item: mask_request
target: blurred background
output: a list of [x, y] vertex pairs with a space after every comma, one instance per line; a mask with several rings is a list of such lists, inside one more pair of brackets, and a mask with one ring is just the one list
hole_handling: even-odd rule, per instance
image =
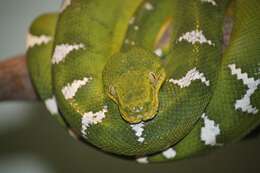
[[[0, 105], [0, 173], [73, 173], [102, 172], [147, 173], [202, 173], [206, 172], [217, 173], [221, 172], [224, 173], [232, 172], [241, 173], [247, 172], [254, 173], [260, 172], [260, 134], [236, 144], [230, 145], [207, 155], [181, 161], [149, 165], [140, 165], [130, 161], [124, 160], [108, 155], [102, 153], [71, 138], [52, 118], [47, 112], [42, 103], [14, 102], [2, 102]], [[25, 40], [27, 29], [34, 18], [42, 13], [57, 10], [62, 0], [0, 0], [0, 60], [25, 52]]]

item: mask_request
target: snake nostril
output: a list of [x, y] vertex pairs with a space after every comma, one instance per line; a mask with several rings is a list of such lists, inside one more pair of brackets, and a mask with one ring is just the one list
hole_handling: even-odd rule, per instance
[[134, 112], [138, 113], [143, 111], [144, 107], [142, 106], [136, 106], [131, 109], [133, 112]]

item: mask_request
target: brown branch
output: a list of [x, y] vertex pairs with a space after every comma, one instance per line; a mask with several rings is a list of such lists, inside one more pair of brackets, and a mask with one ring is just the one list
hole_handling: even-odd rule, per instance
[[20, 55], [15, 57], [7, 59], [7, 60], [0, 62], [0, 101], [23, 100], [37, 100], [37, 97], [31, 83], [27, 69], [27, 67], [25, 55]]

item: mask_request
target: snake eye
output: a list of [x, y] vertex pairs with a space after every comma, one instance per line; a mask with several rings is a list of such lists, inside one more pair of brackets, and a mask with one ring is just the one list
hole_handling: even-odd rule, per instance
[[154, 72], [150, 72], [149, 74], [149, 78], [150, 82], [154, 85], [152, 86], [156, 86], [157, 82], [158, 82], [158, 78]]

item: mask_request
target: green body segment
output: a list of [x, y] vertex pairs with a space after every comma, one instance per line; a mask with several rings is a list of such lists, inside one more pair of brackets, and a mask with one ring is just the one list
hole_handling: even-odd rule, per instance
[[58, 14], [54, 13], [56, 14], [49, 14], [43, 15], [37, 18], [34, 22], [29, 30], [28, 37], [45, 37], [46, 39], [46, 43], [48, 44], [41, 43], [37, 44], [33, 47], [31, 47], [32, 43], [28, 43], [31, 41], [28, 39], [27, 47], [28, 47], [27, 55], [29, 58], [27, 59], [28, 63], [29, 71], [34, 84], [41, 99], [44, 100], [52, 97], [53, 93], [52, 89], [53, 87], [52, 83], [51, 70], [51, 64], [52, 48], [54, 39], [55, 31], [58, 15]]
[[[151, 51], [154, 51], [159, 48], [165, 51], [168, 51], [170, 44], [169, 40], [171, 40], [171, 32], [169, 34], [165, 31], [173, 28], [169, 26], [175, 21], [176, 14], [175, 16], [175, 11], [172, 7], [176, 7], [176, 1], [171, 0], [167, 0], [161, 1], [154, 0], [150, 1], [144, 1], [142, 5], [139, 6], [135, 13], [130, 20], [127, 33], [125, 37], [124, 44], [122, 47], [122, 51], [125, 51], [131, 47], [140, 47], [145, 48]], [[152, 10], [146, 9], [147, 4], [152, 4]]]
[[[250, 83], [257, 88], [250, 98], [251, 106], [259, 107], [259, 103], [260, 96], [259, 85], [256, 84], [259, 79], [260, 75], [256, 72], [259, 67], [260, 56], [260, 50], [257, 46], [260, 42], [260, 34], [259, 30], [260, 26], [260, 18], [259, 9], [260, 5], [259, 1], [254, 0], [250, 1], [240, 0], [235, 3], [234, 15], [234, 24], [230, 42], [229, 45], [225, 51], [220, 65], [218, 78], [212, 99], [206, 109], [205, 114], [209, 119], [214, 121], [219, 127], [221, 133], [217, 137], [218, 144], [216, 147], [222, 146], [228, 143], [236, 141], [242, 138], [246, 135], [258, 125], [260, 120], [259, 116], [259, 112], [256, 113], [244, 111], [235, 107], [236, 101], [244, 97], [244, 96], [249, 89], [243, 82], [250, 78], [255, 80]], [[178, 154], [176, 155], [175, 160], [182, 159], [195, 155], [199, 153], [204, 153], [215, 148], [210, 145], [206, 145], [201, 139], [201, 128], [205, 126], [205, 122], [203, 118], [194, 126], [193, 129], [183, 140], [173, 147]], [[149, 161], [156, 162], [169, 160], [159, 153], [159, 155], [151, 156]], [[241, 71], [240, 77], [232, 73], [232, 67], [235, 67], [240, 73]]]
[[[186, 1], [184, 4], [179, 1], [167, 1], [169, 6], [173, 8], [174, 14], [170, 13], [162, 18], [158, 18], [158, 23], [162, 22], [162, 26], [168, 18], [172, 18], [172, 36], [170, 45], [175, 45], [167, 52], [163, 61], [166, 67], [167, 75], [167, 79], [160, 92], [160, 98], [159, 102], [161, 106], [157, 115], [154, 119], [146, 125], [144, 133], [146, 137], [146, 140], [157, 146], [160, 146], [160, 150], [166, 150], [169, 146], [178, 142], [188, 134], [200, 118], [203, 113], [212, 93], [212, 90], [217, 73], [217, 68], [216, 64], [219, 64], [221, 60], [221, 54], [222, 28], [225, 8], [229, 2], [226, 2], [220, 6], [209, 10], [209, 4], [203, 4], [199, 1]], [[193, 44], [184, 41], [182, 42], [178, 40], [183, 34], [202, 30], [206, 38], [210, 40], [212, 44], [201, 44], [197, 42]], [[193, 81], [186, 87], [171, 84], [170, 79], [180, 79], [188, 73], [193, 71], [196, 66], [196, 72], [192, 73], [191, 77], [197, 73], [204, 74], [206, 79], [203, 83], [198, 79]], [[137, 43], [137, 46], [142, 46], [142, 37], [139, 39], [130, 39]], [[151, 37], [156, 38], [160, 31], [159, 26], [158, 29]], [[141, 20], [134, 25], [140, 25], [147, 20], [143, 17], [143, 21]], [[151, 44], [150, 50], [154, 50], [153, 44]], [[127, 38], [131, 38], [132, 33], [130, 32]], [[128, 45], [128, 47], [132, 47], [134, 45]], [[211, 28], [211, 32], [207, 31]], [[155, 38], [153, 42], [157, 42]], [[206, 81], [210, 81], [209, 85]], [[200, 15], [201, 12], [205, 15]], [[152, 24], [149, 29], [152, 29]], [[133, 32], [140, 32], [131, 30]], [[162, 2], [157, 2], [158, 4]]]
[[55, 119], [57, 119], [60, 124], [64, 127], [66, 127], [65, 123], [63, 119], [58, 112], [58, 108], [57, 108], [53, 91], [51, 61], [53, 44], [54, 42], [54, 38], [58, 17], [58, 13], [49, 13], [51, 14], [46, 14], [39, 17], [34, 21], [29, 30], [27, 42], [27, 51], [26, 56], [28, 57], [27, 60], [30, 76], [39, 97], [45, 102], [46, 106], [52, 107], [49, 108]]
[[38, 18], [33, 24], [30, 30], [34, 44], [30, 43], [27, 53], [29, 69], [33, 83], [42, 100], [47, 100], [56, 97], [62, 116], [55, 116], [65, 127], [65, 122], [79, 134], [86, 141], [105, 151], [121, 155], [141, 157], [141, 163], [154, 162], [185, 158], [240, 139], [247, 134], [259, 124], [260, 95], [259, 91], [260, 79], [260, 50], [257, 46], [260, 41], [260, 17], [258, 13], [260, 5], [256, 0], [240, 0], [234, 1], [234, 25], [230, 43], [223, 56], [223, 28], [225, 15], [232, 0], [214, 0], [210, 1], [194, 0], [160, 0], [114, 0], [110, 1], [96, 0], [71, 0], [60, 14], [51, 14]]

